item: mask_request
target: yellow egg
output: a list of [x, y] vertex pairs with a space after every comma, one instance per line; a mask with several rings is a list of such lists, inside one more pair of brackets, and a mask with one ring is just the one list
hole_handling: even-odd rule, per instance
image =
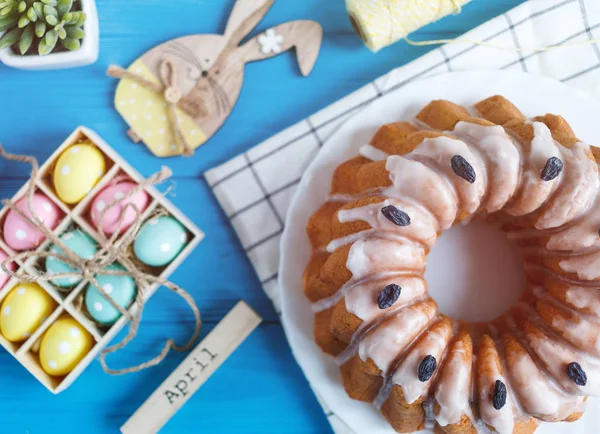
[[4, 300], [0, 309], [0, 333], [7, 339], [12, 342], [21, 342], [27, 339], [31, 334], [35, 332], [46, 318], [53, 312], [57, 305], [53, 298], [42, 288], [36, 284], [23, 283], [14, 287]]
[[103, 154], [95, 146], [88, 144], [75, 144], [66, 149], [59, 157], [54, 170], [53, 179], [55, 189], [58, 196], [65, 204], [75, 204], [82, 200], [103, 176], [106, 170]]
[[43, 336], [40, 346], [39, 354], [41, 365], [45, 372], [53, 376], [62, 376], [66, 375], [73, 370], [92, 348], [94, 343], [93, 337], [76, 320], [69, 316], [63, 316], [50, 326]]

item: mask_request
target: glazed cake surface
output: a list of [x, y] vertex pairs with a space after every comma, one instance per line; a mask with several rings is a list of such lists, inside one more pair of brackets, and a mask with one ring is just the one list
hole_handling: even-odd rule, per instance
[[[598, 150], [579, 141], [564, 118], [552, 114], [529, 119], [502, 96], [493, 96], [468, 109], [444, 100], [430, 102], [413, 121], [384, 125], [356, 157], [339, 165], [334, 174], [328, 201], [312, 216], [306, 229], [314, 252], [304, 274], [304, 291], [315, 312], [315, 339], [319, 346], [337, 359], [346, 391], [351, 398], [374, 403], [397, 432], [413, 432], [430, 427], [437, 433], [459, 434], [482, 433], [519, 434], [534, 433], [540, 422], [575, 421], [582, 415], [588, 396], [600, 395], [600, 218]], [[507, 312], [489, 322], [470, 323], [444, 316], [428, 293], [424, 277], [427, 255], [442, 232], [459, 223], [475, 220], [500, 222], [508, 237], [521, 249], [527, 280], [522, 296]]]

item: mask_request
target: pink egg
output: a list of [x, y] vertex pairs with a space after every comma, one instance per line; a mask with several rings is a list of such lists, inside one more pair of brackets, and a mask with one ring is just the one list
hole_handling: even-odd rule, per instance
[[[4, 224], [4, 239], [8, 246], [16, 251], [31, 250], [40, 245], [44, 238], [43, 234], [32, 226], [24, 219], [15, 212], [11, 210], [8, 214]], [[53, 230], [59, 224], [62, 215], [58, 207], [48, 198], [41, 194], [34, 194], [32, 201], [32, 205], [35, 215], [44, 222], [46, 227]], [[26, 196], [17, 202], [16, 206], [28, 216], [30, 216], [30, 214]]]
[[[98, 228], [101, 212], [114, 201], [124, 197], [133, 189], [138, 185], [130, 181], [126, 181], [111, 185], [104, 189], [92, 202], [91, 216], [94, 228]], [[132, 203], [142, 212], [147, 208], [150, 201], [149, 195], [145, 191], [141, 190], [129, 199], [123, 201], [107, 210], [104, 214], [102, 224], [103, 231], [107, 235], [111, 235], [117, 231], [119, 221], [127, 203]], [[136, 217], [135, 211], [129, 206], [125, 211], [125, 215], [121, 224], [121, 234], [125, 232], [133, 223]]]
[[[1, 266], [0, 267], [0, 289], [6, 284], [9, 279], [9, 275], [4, 272]], [[7, 258], [8, 260], [8, 255], [4, 252], [0, 250], [0, 266]], [[12, 263], [8, 264], [8, 268], [12, 271], [15, 271], [16, 267], [16, 265], [13, 261]]]

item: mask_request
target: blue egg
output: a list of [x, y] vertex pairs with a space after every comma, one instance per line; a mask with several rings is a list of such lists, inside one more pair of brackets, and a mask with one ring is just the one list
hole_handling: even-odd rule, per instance
[[188, 237], [186, 230], [181, 223], [172, 217], [168, 216], [162, 216], [152, 219], [145, 223], [139, 232], [133, 246], [136, 257], [143, 263], [150, 266], [157, 267], [165, 266], [175, 259], [187, 243]]
[[[60, 236], [60, 239], [66, 246], [70, 250], [80, 257], [87, 260], [93, 258], [98, 251], [98, 247], [91, 237], [78, 230], [67, 232]], [[66, 273], [81, 273], [81, 271], [54, 257], [47, 257], [45, 263], [47, 273], [51, 274]], [[52, 279], [52, 283], [63, 288], [70, 288], [78, 284], [83, 279], [80, 277], [65, 277], [61, 278]], [[63, 254], [62, 249], [54, 244], [49, 251], [59, 254]]]
[[[105, 292], [120, 306], [125, 309], [129, 308], [135, 299], [136, 291], [135, 280], [129, 276], [105, 275], [97, 275], [96, 279]], [[90, 283], [87, 288], [85, 295], [85, 303], [87, 310], [94, 321], [102, 325], [112, 325], [118, 320], [121, 314], [100, 292], [97, 287]], [[104, 269], [115, 271], [126, 271], [120, 264], [112, 264]]]

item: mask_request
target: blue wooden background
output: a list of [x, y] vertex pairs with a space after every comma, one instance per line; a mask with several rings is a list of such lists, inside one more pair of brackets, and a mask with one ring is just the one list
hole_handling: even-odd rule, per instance
[[[0, 66], [0, 139], [10, 151], [35, 155], [42, 161], [80, 124], [96, 130], [145, 176], [167, 163], [175, 172], [176, 196], [172, 199], [208, 236], [172, 278], [193, 294], [204, 316], [203, 337], [240, 298], [246, 300], [264, 318], [264, 322], [164, 429], [164, 433], [326, 433], [332, 431], [289, 349], [278, 318], [264, 293], [232, 230], [201, 174], [349, 93], [391, 69], [413, 60], [431, 48], [415, 48], [401, 42], [374, 55], [367, 50], [355, 35], [348, 21], [343, 0], [278, 0], [256, 31], [294, 19], [315, 19], [323, 25], [325, 37], [320, 59], [311, 77], [302, 79], [290, 53], [248, 66], [240, 101], [223, 129], [191, 159], [160, 160], [151, 156], [145, 148], [131, 143], [125, 134], [126, 127], [111, 105], [116, 83], [104, 75], [109, 63], [127, 65], [146, 50], [166, 40], [193, 33], [222, 32], [234, 0], [98, 0], [102, 54], [94, 66], [67, 71], [47, 72], [24, 72]], [[123, 377], [106, 376], [96, 360], [70, 389], [56, 397], [50, 394], [8, 354], [0, 350], [0, 433], [82, 433], [91, 434], [115, 432], [185, 356], [173, 353], [160, 367]], [[148, 304], [138, 338], [131, 346], [111, 359], [114, 365], [135, 363], [154, 356], [165, 337], [175, 336], [185, 340], [192, 324], [191, 317], [180, 300], [163, 289]], [[436, 39], [456, 36], [521, 3], [524, 0], [473, 0], [459, 16], [449, 17], [416, 33], [413, 39]], [[0, 162], [0, 198], [14, 194], [28, 176], [23, 167]]]

